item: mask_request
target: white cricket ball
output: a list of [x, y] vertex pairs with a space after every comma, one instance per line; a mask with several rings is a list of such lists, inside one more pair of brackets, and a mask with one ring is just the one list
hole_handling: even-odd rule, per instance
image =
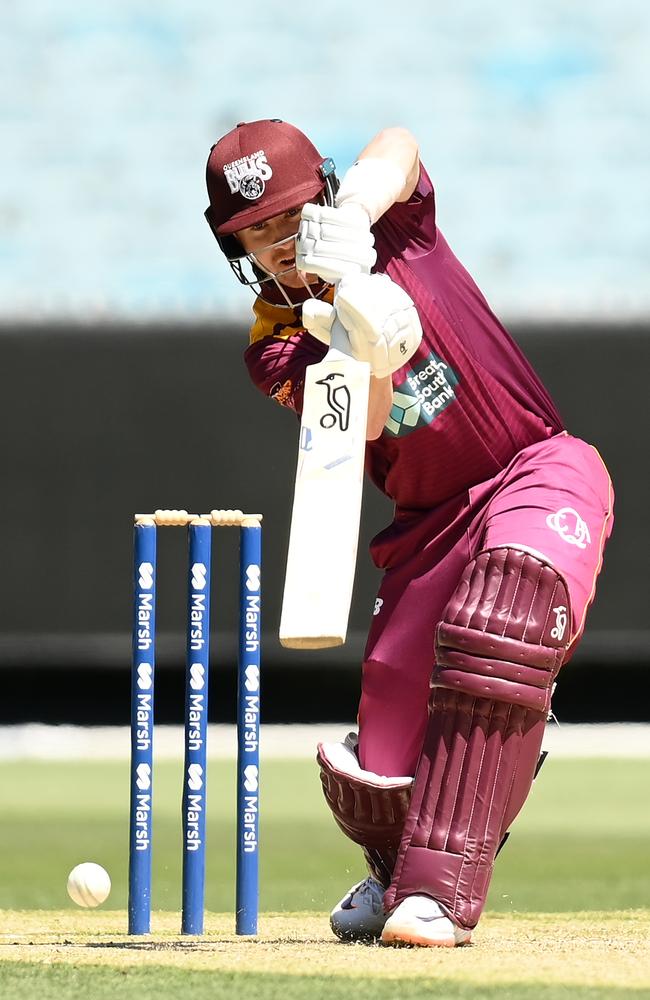
[[106, 900], [111, 890], [111, 881], [107, 872], [101, 865], [91, 862], [84, 862], [73, 868], [68, 877], [67, 884], [67, 890], [71, 899], [81, 907], [90, 908], [96, 907]]

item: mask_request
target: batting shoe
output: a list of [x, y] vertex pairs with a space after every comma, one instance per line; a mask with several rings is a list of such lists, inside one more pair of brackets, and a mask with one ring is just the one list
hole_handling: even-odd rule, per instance
[[471, 932], [456, 925], [445, 913], [437, 902], [430, 897], [418, 894], [407, 897], [386, 920], [381, 937], [381, 943], [398, 946], [453, 947], [468, 944], [471, 938]]
[[334, 908], [330, 915], [330, 923], [333, 933], [342, 940], [347, 942], [376, 940], [380, 937], [386, 920], [383, 905], [384, 888], [374, 877], [370, 876], [354, 885]]

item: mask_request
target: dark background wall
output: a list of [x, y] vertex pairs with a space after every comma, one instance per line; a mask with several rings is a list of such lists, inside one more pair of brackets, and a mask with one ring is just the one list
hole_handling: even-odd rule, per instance
[[[264, 628], [266, 719], [349, 718], [354, 714], [361, 649], [378, 579], [365, 550], [370, 536], [390, 519], [390, 505], [369, 485], [366, 490], [359, 565], [348, 643], [339, 651], [304, 654], [282, 650], [276, 639], [294, 474], [297, 424], [294, 415], [267, 401], [250, 385], [240, 356], [247, 337], [243, 329], [202, 325], [116, 325], [6, 326], [0, 330], [0, 453], [3, 481], [0, 496], [0, 673], [5, 695], [0, 701], [0, 720], [36, 719], [125, 722], [128, 717], [128, 670], [130, 655], [132, 513], [162, 507], [183, 507], [189, 510], [234, 507], [264, 512]], [[605, 568], [584, 640], [557, 692], [555, 711], [566, 718], [648, 718], [648, 616], [647, 581], [650, 437], [646, 380], [650, 365], [650, 327], [581, 325], [512, 326], [513, 333], [553, 393], [569, 429], [597, 446], [611, 470], [617, 494], [615, 531], [606, 554]], [[184, 531], [160, 531], [159, 600], [159, 719], [180, 719], [184, 600]], [[214, 551], [214, 644], [213, 718], [230, 718], [232, 710], [237, 602], [237, 532], [218, 531]]]

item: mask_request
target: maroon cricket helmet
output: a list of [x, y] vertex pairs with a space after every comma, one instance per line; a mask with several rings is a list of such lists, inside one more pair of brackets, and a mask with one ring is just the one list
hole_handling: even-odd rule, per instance
[[227, 236], [236, 231], [267, 220], [292, 208], [317, 199], [325, 188], [328, 176], [333, 173], [334, 166], [331, 160], [322, 156], [311, 142], [299, 129], [279, 119], [271, 119], [238, 124], [212, 147], [207, 163], [206, 178], [210, 205], [205, 215], [216, 237]]

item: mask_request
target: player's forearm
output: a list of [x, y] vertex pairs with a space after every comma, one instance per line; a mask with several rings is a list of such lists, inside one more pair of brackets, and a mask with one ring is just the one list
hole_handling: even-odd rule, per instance
[[419, 159], [417, 145], [413, 137], [406, 130], [392, 129], [380, 132], [363, 151], [344, 176], [336, 196], [336, 207], [342, 211], [357, 206], [365, 212], [372, 226], [394, 203], [408, 201], [416, 187], [419, 177]]
[[393, 398], [392, 381], [391, 376], [380, 378], [372, 376], [370, 380], [366, 440], [375, 440], [381, 435], [392, 406]]
[[400, 169], [404, 175], [405, 181], [404, 186], [394, 201], [401, 202], [408, 201], [416, 187], [419, 177], [419, 149], [417, 141], [408, 129], [401, 127], [389, 127], [380, 131], [361, 152], [357, 159], [361, 160], [370, 158], [388, 161]]

